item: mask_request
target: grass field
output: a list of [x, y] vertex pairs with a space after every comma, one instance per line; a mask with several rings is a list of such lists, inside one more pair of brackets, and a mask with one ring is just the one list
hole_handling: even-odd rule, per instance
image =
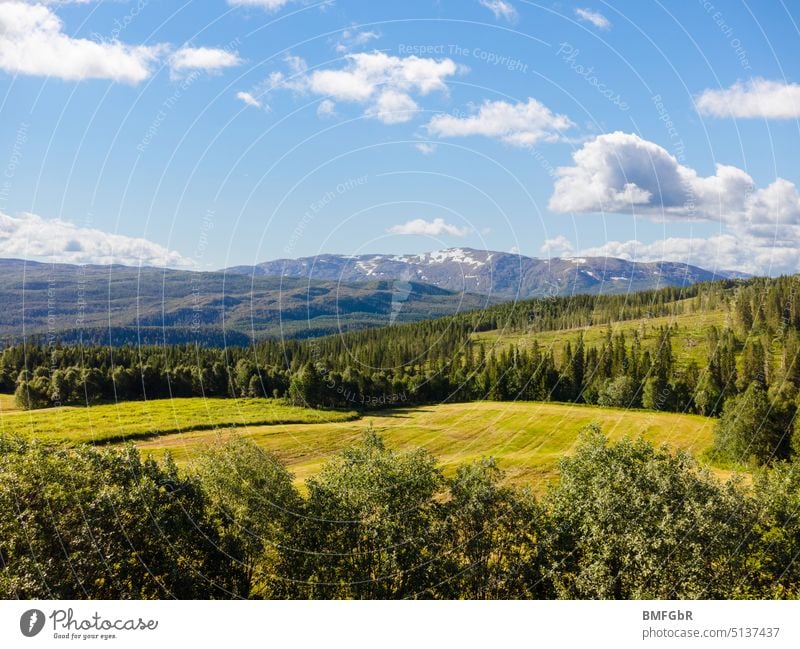
[[[722, 309], [692, 313], [682, 313], [677, 315], [616, 322], [612, 326], [612, 331], [615, 336], [621, 332], [625, 334], [627, 344], [630, 345], [635, 330], [639, 333], [643, 348], [647, 349], [658, 343], [659, 327], [674, 325], [678, 327], [672, 338], [672, 346], [678, 367], [684, 367], [693, 361], [701, 368], [705, 365], [708, 353], [707, 332], [712, 325], [722, 328], [726, 321], [726, 312]], [[546, 349], [552, 348], [557, 362], [562, 362], [564, 346], [568, 340], [573, 346], [582, 332], [585, 345], [600, 347], [605, 339], [608, 326], [604, 324], [579, 328], [535, 333], [490, 331], [473, 334], [475, 340], [484, 342], [487, 349], [494, 345], [498, 347], [515, 345], [522, 349], [531, 346], [535, 339], [540, 346]]]
[[359, 440], [370, 425], [385, 438], [388, 445], [406, 449], [424, 446], [441, 461], [446, 473], [458, 464], [489, 455], [495, 456], [511, 482], [530, 482], [539, 489], [556, 475], [558, 458], [574, 449], [580, 428], [595, 421], [613, 439], [641, 434], [650, 441], [689, 450], [697, 456], [711, 444], [714, 420], [698, 416], [592, 407], [566, 404], [518, 402], [482, 402], [467, 404], [447, 404], [379, 412], [355, 421], [265, 426], [249, 426], [235, 430], [200, 431], [168, 435], [136, 444], [144, 452], [160, 458], [168, 449], [180, 464], [188, 466], [204, 446], [232, 435], [241, 435], [274, 452], [289, 466], [299, 482], [316, 472], [330, 455]]
[[20, 410], [16, 405], [15, 400], [13, 395], [4, 394], [0, 394], [0, 416], [12, 412], [17, 412]]
[[246, 426], [284, 424], [315, 424], [353, 420], [358, 417], [356, 412], [321, 411], [286, 405], [281, 401], [270, 399], [213, 399], [193, 398], [138, 401], [80, 407], [64, 407], [27, 411], [15, 410], [12, 397], [3, 395], [0, 401], [0, 432], [20, 435], [24, 437], [75, 444], [80, 443], [114, 442], [195, 430]]
[[[168, 450], [179, 463], [188, 468], [203, 448], [217, 440], [240, 434], [273, 452], [289, 466], [299, 483], [316, 472], [332, 454], [359, 441], [369, 426], [382, 435], [390, 446], [406, 449], [425, 447], [438, 458], [447, 474], [453, 471], [457, 465], [490, 455], [496, 457], [512, 483], [530, 483], [539, 490], [557, 475], [557, 459], [573, 450], [581, 428], [595, 422], [613, 439], [641, 434], [646, 440], [688, 450], [698, 457], [711, 445], [715, 420], [699, 416], [552, 403], [510, 402], [488, 402], [437, 405], [380, 411], [360, 418], [356, 412], [320, 411], [288, 406], [279, 401], [263, 399], [177, 399], [26, 411], [17, 410], [11, 397], [0, 394], [0, 431], [71, 444], [87, 442], [119, 443], [134, 440], [143, 453], [161, 458]], [[721, 478], [729, 476], [729, 471], [714, 469]]]

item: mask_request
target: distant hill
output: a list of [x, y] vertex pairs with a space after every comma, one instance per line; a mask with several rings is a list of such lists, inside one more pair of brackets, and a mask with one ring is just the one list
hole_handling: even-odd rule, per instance
[[382, 280], [399, 280], [424, 282], [451, 291], [489, 295], [506, 300], [587, 293], [592, 294], [617, 294], [673, 286], [685, 286], [704, 281], [747, 276], [733, 271], [712, 272], [688, 264], [673, 262], [641, 263], [606, 257], [540, 259], [509, 253], [461, 248], [451, 249], [417, 255], [391, 255], [381, 254], [352, 256], [327, 254], [297, 259], [281, 259], [262, 263], [255, 266], [240, 266], [229, 268], [227, 272], [254, 276], [278, 276], [332, 281], [355, 282]]
[[306, 337], [437, 317], [482, 307], [499, 301], [469, 293], [458, 293], [416, 281], [370, 279], [366, 282], [308, 280], [300, 277], [249, 276], [222, 272], [196, 272], [120, 266], [84, 266], [40, 263], [8, 259], [0, 261], [0, 337], [7, 341], [17, 341], [24, 335], [43, 335], [67, 341], [81, 340], [102, 344], [140, 343], [144, 344], [198, 342], [207, 345], [247, 345], [251, 340], [269, 337]]

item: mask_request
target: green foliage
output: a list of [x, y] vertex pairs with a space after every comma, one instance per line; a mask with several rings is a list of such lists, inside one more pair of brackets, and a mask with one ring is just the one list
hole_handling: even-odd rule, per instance
[[800, 564], [797, 559], [800, 554], [800, 478], [800, 464], [780, 462], [769, 471], [763, 470], [756, 475], [753, 487], [755, 501], [759, 507], [759, 522], [754, 526], [751, 558], [749, 562], [751, 589], [758, 596], [796, 599], [800, 597]]
[[[266, 340], [247, 348], [209, 349], [186, 345], [162, 347], [91, 347], [35, 342], [5, 348], [0, 356], [0, 384], [9, 385], [9, 377], [15, 377], [17, 403], [27, 409], [61, 405], [198, 396], [219, 398], [276, 396], [299, 406], [362, 410], [446, 402], [503, 401], [560, 401], [720, 416], [726, 401], [743, 393], [752, 382], [759, 383], [778, 406], [781, 430], [786, 432], [800, 386], [798, 277], [719, 282], [618, 296], [579, 296], [505, 304], [425, 322], [349, 332], [313, 340]], [[502, 331], [501, 343], [488, 350], [477, 332]], [[695, 328], [687, 336], [683, 316], [696, 317]], [[626, 328], [615, 330], [610, 324], [627, 322]], [[780, 453], [785, 455], [790, 444], [781, 442]], [[703, 313], [714, 315], [700, 327]], [[515, 344], [507, 343], [510, 331]]]
[[479, 461], [459, 467], [454, 478], [449, 481], [449, 498], [443, 510], [444, 539], [446, 543], [448, 572], [456, 576], [444, 585], [443, 595], [455, 598], [483, 599], [542, 598], [551, 597], [553, 593], [546, 575], [546, 562], [543, 539], [546, 531], [544, 512], [527, 489], [516, 490], [502, 484], [503, 474], [493, 458], [483, 458]]
[[209, 514], [214, 522], [227, 560], [226, 590], [236, 597], [247, 598], [273, 598], [285, 595], [288, 591], [288, 584], [279, 576], [287, 573], [286, 560], [286, 548], [290, 547], [292, 531], [302, 513], [302, 501], [292, 482], [292, 476], [278, 460], [252, 443], [239, 437], [232, 437], [229, 441], [209, 447], [199, 458], [196, 473], [207, 494]]
[[746, 537], [750, 522], [749, 511], [734, 484], [721, 485], [707, 473], [698, 469], [691, 457], [684, 453], [671, 454], [665, 447], [657, 449], [642, 440], [627, 440], [611, 445], [597, 427], [590, 427], [585, 433], [574, 456], [561, 460], [561, 483], [548, 494], [546, 502], [551, 519], [554, 587], [559, 597], [574, 599], [653, 599], [725, 597], [738, 587], [739, 561], [737, 553], [739, 540]]
[[361, 444], [332, 456], [301, 496], [281, 462], [250, 443], [237, 438], [210, 448], [190, 474], [181, 474], [171, 461], [143, 460], [134, 448], [100, 451], [90, 447], [63, 449], [0, 436], [0, 597], [5, 598], [344, 598], [774, 598], [798, 598], [800, 537], [800, 465], [779, 463], [758, 473], [750, 490], [740, 481], [718, 482], [684, 453], [628, 439], [612, 445], [596, 426], [584, 432], [573, 456], [561, 460], [561, 481], [538, 503], [529, 490], [509, 486], [491, 457], [458, 467], [453, 478], [444, 479], [433, 456], [423, 450], [394, 451], [370, 431]]
[[224, 581], [217, 539], [206, 518], [205, 498], [199, 482], [179, 475], [174, 464], [142, 460], [136, 450], [100, 451], [85, 447], [74, 450], [55, 450], [37, 443], [0, 438], [0, 598], [43, 599], [213, 597], [226, 595], [219, 585]]
[[610, 380], [601, 391], [597, 401], [598, 405], [612, 407], [635, 407], [638, 394], [638, 383], [630, 376], [622, 375]]
[[382, 439], [370, 431], [361, 445], [346, 450], [329, 461], [319, 474], [307, 481], [308, 496], [306, 521], [301, 534], [299, 550], [300, 579], [308, 584], [304, 597], [389, 599], [423, 596], [437, 581], [438, 554], [443, 549], [434, 533], [438, 507], [434, 497], [443, 486], [443, 479], [434, 458], [423, 450], [398, 452], [385, 448]]
[[767, 393], [759, 382], [753, 381], [743, 394], [732, 397], [726, 401], [721, 417], [715, 428], [715, 436], [712, 456], [718, 460], [745, 465], [751, 463], [764, 464], [787, 456], [789, 451], [790, 427], [793, 414], [782, 409], [779, 404], [770, 403]]

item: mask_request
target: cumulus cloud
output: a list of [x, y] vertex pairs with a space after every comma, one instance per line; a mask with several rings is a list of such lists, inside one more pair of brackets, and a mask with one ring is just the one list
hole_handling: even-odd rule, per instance
[[669, 237], [647, 244], [637, 240], [607, 242], [603, 245], [582, 250], [580, 254], [586, 256], [613, 257], [642, 262], [677, 261], [716, 271], [728, 270], [756, 274], [797, 273], [800, 269], [800, 241], [789, 244], [769, 239], [745, 238], [728, 233], [724, 233], [706, 238]]
[[575, 14], [581, 21], [590, 23], [598, 29], [607, 30], [611, 28], [612, 24], [602, 13], [585, 8], [575, 8]]
[[518, 13], [514, 6], [506, 0], [479, 0], [480, 5], [492, 11], [492, 12], [497, 20], [502, 18], [510, 22], [516, 21], [518, 17]]
[[19, 74], [56, 77], [67, 80], [103, 79], [132, 84], [138, 83], [150, 76], [152, 66], [166, 50], [164, 45], [146, 46], [132, 46], [117, 42], [98, 42], [81, 38], [73, 38], [64, 33], [62, 21], [45, 5], [12, 1], [0, 3], [0, 69], [12, 74]]
[[555, 238], [547, 239], [540, 248], [541, 253], [549, 257], [563, 257], [573, 255], [575, 250], [574, 246], [570, 240], [563, 235], [557, 235]]
[[407, 94], [393, 90], [386, 90], [379, 95], [374, 105], [370, 107], [365, 111], [365, 115], [379, 120], [387, 124], [403, 123], [411, 120], [419, 110], [417, 103]]
[[169, 64], [172, 72], [179, 75], [188, 71], [200, 70], [210, 72], [240, 65], [242, 61], [237, 54], [223, 49], [203, 47], [182, 47], [173, 53], [169, 58]]
[[549, 202], [550, 209], [556, 212], [595, 212], [630, 213], [658, 220], [687, 220], [720, 224], [724, 230], [721, 235], [707, 239], [672, 238], [646, 245], [637, 241], [609, 242], [601, 248], [581, 252], [588, 255], [599, 254], [644, 260], [662, 259], [685, 260], [682, 256], [691, 258], [691, 263], [708, 266], [708, 260], [719, 260], [719, 267], [764, 272], [777, 268], [782, 271], [797, 272], [800, 255], [800, 194], [796, 185], [780, 177], [765, 187], [759, 188], [746, 172], [734, 166], [718, 164], [714, 175], [705, 177], [679, 162], [662, 147], [632, 134], [615, 132], [596, 137], [573, 154], [574, 166], [557, 168], [554, 190]]
[[513, 104], [503, 101], [486, 101], [471, 115], [463, 117], [445, 114], [434, 116], [427, 125], [428, 132], [439, 137], [455, 137], [482, 136], [498, 139], [513, 146], [522, 147], [529, 147], [541, 141], [554, 141], [559, 139], [559, 133], [573, 126], [573, 122], [565, 116], [556, 114], [535, 99], [529, 98], [527, 102], [520, 102]]
[[146, 239], [107, 233], [94, 228], [81, 227], [61, 219], [46, 219], [34, 214], [24, 213], [14, 217], [0, 212], [0, 258], [20, 258], [54, 263], [146, 265], [151, 266], [186, 267], [193, 265], [191, 261], [178, 253]]
[[800, 117], [800, 84], [754, 78], [745, 83], [737, 82], [727, 89], [705, 90], [695, 98], [697, 109], [701, 114], [717, 117], [782, 119], [791, 119]]
[[261, 108], [263, 103], [250, 93], [245, 91], [240, 91], [236, 93], [236, 98], [242, 101], [247, 105], [252, 107]]
[[378, 51], [370, 53], [347, 54], [347, 66], [343, 69], [314, 71], [307, 79], [308, 89], [315, 93], [329, 95], [344, 101], [362, 101], [374, 96], [384, 87], [401, 92], [417, 92], [424, 96], [435, 91], [446, 91], [445, 80], [456, 73], [458, 66], [450, 59], [438, 60], [414, 56], [404, 57], [396, 57]]
[[421, 218], [412, 220], [405, 223], [392, 226], [388, 229], [388, 233], [402, 235], [415, 235], [436, 236], [447, 235], [461, 237], [466, 237], [471, 233], [471, 229], [467, 227], [461, 228], [455, 225], [447, 223], [441, 218], [436, 218], [429, 222]]
[[717, 164], [714, 176], [701, 177], [695, 170], [681, 164], [665, 149], [634, 134], [614, 132], [596, 137], [573, 154], [574, 166], [557, 168], [554, 190], [549, 202], [549, 208], [556, 212], [626, 212], [662, 219], [685, 219], [721, 222], [745, 231], [763, 226], [797, 226], [800, 222], [800, 197], [794, 184], [779, 178], [765, 188], [757, 189], [754, 181], [745, 171], [733, 166]]
[[267, 81], [271, 89], [281, 87], [300, 93], [308, 93], [323, 96], [333, 102], [345, 102], [365, 105], [364, 115], [391, 124], [409, 121], [420, 109], [412, 95], [426, 96], [434, 92], [447, 93], [446, 80], [458, 72], [458, 66], [449, 58], [439, 60], [414, 56], [397, 57], [377, 52], [346, 54], [344, 67], [308, 71], [306, 64], [300, 57], [286, 57], [291, 74], [287, 76], [280, 72], [273, 72]]

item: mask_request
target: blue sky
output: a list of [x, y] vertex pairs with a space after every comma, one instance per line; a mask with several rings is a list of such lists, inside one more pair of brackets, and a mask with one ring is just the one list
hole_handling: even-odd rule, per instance
[[21, 2], [0, 2], [0, 256], [49, 261], [150, 264], [206, 269], [322, 253], [414, 253], [459, 246], [550, 256], [612, 255], [645, 261], [666, 259], [758, 273], [796, 272], [800, 249], [800, 175], [796, 162], [800, 121], [800, 9], [778, 2], [707, 1], [534, 3], [521, 0], [456, 0], [387, 2], [271, 0]]

